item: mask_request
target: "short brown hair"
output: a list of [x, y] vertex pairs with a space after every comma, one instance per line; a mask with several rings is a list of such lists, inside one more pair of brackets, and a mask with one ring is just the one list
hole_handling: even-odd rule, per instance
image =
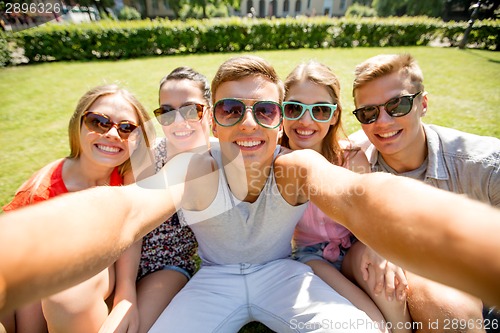
[[277, 85], [279, 92], [279, 102], [283, 102], [284, 90], [283, 82], [279, 78], [274, 68], [265, 60], [259, 57], [250, 55], [244, 55], [246, 56], [235, 57], [225, 61], [219, 68], [211, 84], [212, 98], [214, 99], [218, 88], [222, 83], [230, 81], [237, 81], [249, 76], [254, 76], [258, 75]]
[[397, 72], [401, 72], [409, 78], [410, 84], [416, 88], [416, 92], [424, 90], [423, 79], [423, 73], [416, 60], [410, 54], [404, 53], [406, 54], [398, 54], [378, 55], [368, 59], [362, 63], [356, 66], [353, 87], [353, 97], [355, 97], [355, 90], [376, 79]]

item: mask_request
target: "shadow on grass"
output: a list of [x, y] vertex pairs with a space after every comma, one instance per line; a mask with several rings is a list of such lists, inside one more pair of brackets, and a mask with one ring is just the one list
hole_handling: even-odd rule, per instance
[[[496, 59], [487, 55], [489, 54], [485, 52], [477, 52], [477, 50], [471, 49], [466, 49], [462, 51], [469, 53], [468, 54], [484, 59], [485, 59], [489, 62], [500, 64], [500, 60]], [[490, 51], [493, 53], [496, 51]]]

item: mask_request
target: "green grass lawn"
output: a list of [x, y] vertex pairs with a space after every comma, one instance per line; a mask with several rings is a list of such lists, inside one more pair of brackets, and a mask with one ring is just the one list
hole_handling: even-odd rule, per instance
[[[158, 105], [157, 99], [158, 81], [176, 66], [186, 65], [195, 68], [211, 79], [219, 65], [226, 59], [237, 54], [226, 54], [181, 55], [116, 61], [49, 63], [0, 69], [0, 205], [7, 203], [12, 197], [15, 191], [32, 173], [51, 161], [68, 154], [67, 124], [80, 96], [93, 86], [106, 83], [120, 82], [134, 93], [150, 111]], [[351, 112], [353, 108], [351, 89], [355, 65], [376, 54], [410, 52], [417, 58], [424, 72], [426, 89], [429, 93], [429, 109], [425, 121], [479, 134], [500, 137], [500, 116], [497, 109], [500, 104], [500, 52], [422, 47], [406, 48], [370, 48], [272, 51], [255, 53], [271, 61], [283, 79], [298, 63], [312, 59], [322, 62], [332, 67], [339, 77], [342, 87], [342, 103], [344, 107], [344, 125], [348, 134], [360, 128]]]

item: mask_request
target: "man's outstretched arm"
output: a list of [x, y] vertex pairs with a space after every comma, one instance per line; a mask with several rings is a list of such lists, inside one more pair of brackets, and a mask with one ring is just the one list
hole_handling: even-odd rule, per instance
[[[185, 154], [169, 162], [161, 172], [136, 184], [119, 187], [98, 187], [57, 197], [50, 200], [7, 213], [0, 216], [0, 315], [21, 305], [45, 297], [72, 286], [89, 278], [110, 265], [133, 243], [163, 222], [178, 209], [184, 192], [185, 177], [193, 155]], [[200, 165], [199, 160], [195, 160], [194, 165]]]
[[[5, 286], [6, 292], [0, 294], [0, 313], [30, 301], [36, 300], [68, 288], [91, 277], [114, 262], [129, 246], [162, 221], [165, 215], [172, 214], [175, 210], [165, 210], [163, 214], [153, 215], [147, 204], [142, 207], [149, 212], [142, 213], [140, 208], [143, 204], [135, 199], [137, 193], [144, 190], [132, 185], [121, 187], [100, 187], [55, 198], [51, 200], [4, 214], [0, 217], [0, 287]], [[163, 204], [168, 205], [164, 199]]]
[[457, 194], [440, 190], [411, 179], [381, 173], [367, 174], [355, 174], [345, 169], [333, 166], [316, 153], [309, 151], [300, 156], [290, 158], [285, 164], [292, 163], [304, 169], [304, 188], [313, 203], [335, 220], [349, 228], [360, 240], [394, 262], [415, 273], [473, 294], [493, 304], [500, 304], [500, 287], [497, 282], [500, 275], [500, 242], [497, 237], [500, 233], [500, 210]]

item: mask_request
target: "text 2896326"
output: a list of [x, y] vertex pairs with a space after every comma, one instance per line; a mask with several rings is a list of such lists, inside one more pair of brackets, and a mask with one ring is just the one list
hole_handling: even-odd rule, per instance
[[49, 3], [51, 2], [43, 3], [5, 3], [5, 13], [8, 14], [54, 14], [52, 13], [59, 14], [62, 12], [61, 3]]

